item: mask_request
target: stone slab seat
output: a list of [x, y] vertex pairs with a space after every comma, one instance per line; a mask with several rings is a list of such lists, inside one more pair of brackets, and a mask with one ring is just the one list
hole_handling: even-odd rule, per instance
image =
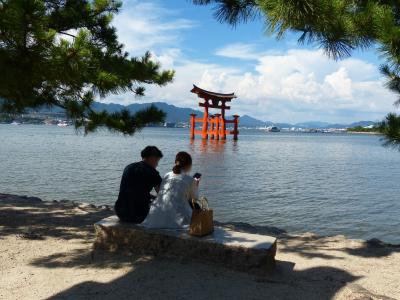
[[120, 222], [116, 216], [112, 216], [95, 223], [95, 230], [96, 234], [95, 247], [110, 251], [114, 251], [118, 249], [127, 249], [137, 252], [142, 252], [155, 255], [170, 255], [187, 258], [191, 258], [220, 263], [226, 266], [242, 270], [246, 270], [254, 268], [266, 270], [272, 269], [275, 265], [275, 257], [277, 249], [277, 239], [274, 237], [262, 235], [239, 232], [223, 227], [216, 226], [212, 235], [201, 237], [194, 237], [189, 235], [186, 230], [162, 229], [150, 229], [142, 227], [138, 225]]

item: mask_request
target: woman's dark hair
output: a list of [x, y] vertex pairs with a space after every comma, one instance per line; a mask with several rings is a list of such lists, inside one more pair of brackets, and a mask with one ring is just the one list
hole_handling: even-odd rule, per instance
[[162, 158], [163, 156], [162, 152], [156, 147], [154, 146], [146, 146], [141, 152], [141, 156], [144, 160], [144, 158], [155, 157]]
[[178, 152], [175, 159], [175, 165], [172, 170], [174, 174], [181, 174], [182, 169], [192, 165], [192, 159], [189, 153], [185, 152]]

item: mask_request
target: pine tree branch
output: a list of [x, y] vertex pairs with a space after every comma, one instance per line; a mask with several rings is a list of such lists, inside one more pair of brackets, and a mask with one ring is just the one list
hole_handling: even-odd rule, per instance
[[62, 31], [57, 32], [60, 34], [69, 36], [73, 38], [76, 38], [76, 35], [75, 35]]
[[[122, 112], [110, 114], [93, 110], [94, 98], [131, 91], [141, 96], [144, 92], [143, 84], [151, 84], [162, 86], [172, 81], [174, 75], [173, 71], [165, 70], [147, 54], [141, 58], [130, 58], [118, 41], [115, 28], [110, 23], [112, 15], [119, 11], [120, 1], [103, 0], [99, 1], [80, 0], [68, 1], [46, 0], [29, 1], [29, 6], [25, 1], [0, 0], [4, 5], [0, 11], [0, 70], [7, 75], [0, 82], [0, 98], [6, 99], [1, 103], [1, 109], [10, 112], [21, 112], [27, 109], [44, 107], [61, 107], [74, 122], [77, 128], [83, 127], [87, 133], [101, 126], [127, 134], [131, 134], [146, 125], [146, 122], [160, 122], [164, 115], [158, 110], [149, 110], [145, 115]], [[72, 37], [73, 41], [63, 39], [58, 41], [56, 33]], [[71, 29], [77, 30], [77, 34], [69, 33]]]
[[379, 126], [379, 130], [384, 136], [383, 140], [384, 142], [384, 146], [389, 147], [391, 147], [400, 150], [400, 115], [397, 115], [393, 113], [389, 113], [391, 114], [388, 114], [385, 120], [381, 122]]

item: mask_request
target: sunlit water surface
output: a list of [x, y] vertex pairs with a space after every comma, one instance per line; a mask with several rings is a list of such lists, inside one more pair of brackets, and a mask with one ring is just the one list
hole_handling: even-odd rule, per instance
[[47, 200], [66, 199], [99, 204], [113, 204], [117, 196], [121, 174], [124, 166], [139, 159], [140, 150], [147, 145], [157, 145], [165, 154], [158, 169], [162, 175], [171, 169], [175, 153], [182, 150], [190, 152], [194, 159], [194, 171], [202, 173], [201, 193], [207, 196], [215, 212], [215, 218], [221, 221], [238, 221], [258, 225], [276, 226], [292, 232], [310, 231], [320, 234], [343, 234], [349, 237], [367, 239], [375, 237], [388, 242], [400, 243], [400, 153], [382, 146], [378, 136], [360, 135], [268, 133], [247, 130], [241, 132], [240, 139], [237, 143], [230, 140], [225, 142], [210, 141], [203, 143], [200, 139], [190, 143], [187, 130], [177, 129], [149, 128], [132, 137], [103, 132], [86, 136], [77, 133], [71, 128], [60, 128], [56, 126], [0, 125], [0, 192], [37, 196]]

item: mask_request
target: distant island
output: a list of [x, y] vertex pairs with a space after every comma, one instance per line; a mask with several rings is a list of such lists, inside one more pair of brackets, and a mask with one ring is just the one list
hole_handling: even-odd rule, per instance
[[[164, 124], [154, 124], [154, 126], [177, 127], [188, 127], [189, 114], [196, 114], [201, 118], [202, 112], [195, 109], [178, 107], [164, 102], [136, 103], [125, 106], [120, 104], [95, 102], [93, 108], [98, 111], [105, 110], [108, 112], [115, 112], [125, 108], [134, 113], [135, 112], [153, 105], [162, 110], [167, 114], [166, 119]], [[343, 124], [314, 121], [305, 122], [290, 124], [292, 123], [277, 123], [270, 121], [263, 121], [247, 115], [240, 116], [240, 127], [251, 128], [265, 128], [271, 126], [276, 126], [282, 129], [290, 130], [297, 129], [317, 129], [321, 130], [328, 129], [338, 129], [362, 132], [371, 131], [376, 127], [377, 123], [372, 121], [361, 121], [348, 124]], [[67, 121], [65, 114], [61, 108], [45, 108], [35, 111], [31, 111], [20, 115], [0, 114], [0, 123], [4, 123], [9, 124], [13, 122], [25, 124], [51, 124], [55, 125]]]
[[347, 128], [347, 132], [356, 133], [363, 133], [376, 134], [380, 134], [380, 131], [378, 126], [376, 125], [378, 124], [373, 124], [375, 125], [363, 126], [358, 126]]

